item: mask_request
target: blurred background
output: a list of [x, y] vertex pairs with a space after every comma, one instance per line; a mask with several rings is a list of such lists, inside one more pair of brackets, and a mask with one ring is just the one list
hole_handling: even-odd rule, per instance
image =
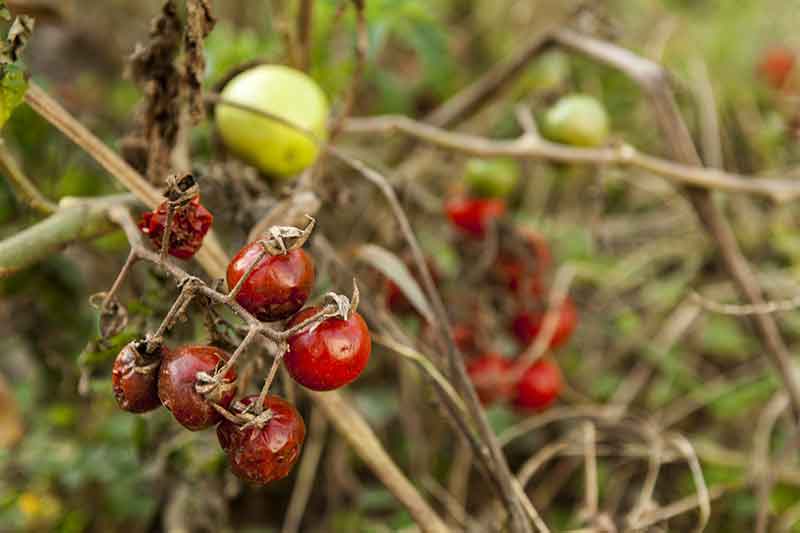
[[[760, 498], [752, 482], [753, 426], [779, 387], [750, 324], [736, 317], [698, 311], [689, 295], [693, 289], [714, 300], [738, 302], [709, 240], [680, 191], [668, 181], [633, 169], [529, 161], [509, 202], [510, 220], [545, 235], [557, 264], [575, 264], [580, 272], [570, 289], [581, 319], [572, 339], [557, 355], [567, 384], [562, 405], [600, 405], [614, 399], [644, 371], [647, 378], [628, 401], [632, 413], [660, 416], [695, 445], [706, 483], [716, 489], [707, 531], [750, 531], [763, 502], [785, 531], [800, 531], [800, 468], [787, 442], [793, 431], [787, 415], [776, 422], [772, 445], [786, 472]], [[295, 476], [259, 489], [240, 484], [227, 471], [213, 431], [190, 433], [179, 428], [164, 409], [140, 418], [118, 410], [111, 392], [110, 367], [121, 346], [157, 325], [175, 297], [175, 288], [153, 269], [141, 267], [122, 293], [132, 322], [109, 343], [99, 343], [97, 315], [87, 298], [109, 287], [127, 255], [128, 243], [120, 231], [74, 244], [0, 283], [0, 532], [235, 531], [250, 533], [280, 531]], [[776, 49], [800, 54], [800, 6], [795, 0], [657, 1], [614, 0], [590, 2], [582, 15], [566, 21], [578, 2], [430, 0], [366, 0], [367, 42], [363, 79], [351, 113], [355, 116], [395, 113], [421, 118], [520, 49], [530, 35], [557, 19], [664, 64], [672, 75], [678, 101], [706, 164], [734, 172], [800, 180], [800, 71], [778, 88], [762, 65]], [[36, 28], [22, 58], [32, 78], [107, 144], [136, 160], [123, 140], [134, 130], [141, 93], [125, 67], [138, 42], [143, 44], [162, 3], [154, 0], [8, 1], [8, 5], [36, 16]], [[493, 349], [509, 354], [518, 348], [483, 298], [469, 311], [476, 287], [464, 278], [473, 259], [447, 226], [440, 204], [461, 191], [466, 157], [413, 144], [413, 163], [399, 157], [408, 141], [400, 135], [352, 136], [343, 133], [337, 143], [389, 173], [403, 163], [403, 174], [390, 175], [423, 246], [440, 275], [440, 288], [456, 322], [475, 312]], [[547, 49], [485, 107], [458, 126], [458, 130], [503, 139], [519, 135], [513, 106], [526, 103], [537, 119], [563, 94], [586, 93], [601, 101], [611, 120], [610, 142], [624, 141], [649, 154], [667, 154], [643, 92], [623, 74], [559, 49]], [[446, 493], [458, 441], [436, 410], [424, 410], [431, 393], [414, 368], [378, 347], [366, 374], [347, 390], [395, 460], [437, 508], [448, 509]], [[322, 437], [322, 457], [300, 531], [414, 531], [409, 515], [331, 428]], [[262, 180], [253, 169], [221, 154], [211, 119], [191, 129], [192, 160], [202, 177], [203, 196], [227, 254], [242, 246], [248, 231], [291, 187]], [[124, 191], [86, 154], [24, 104], [16, 110], [2, 131], [4, 145], [47, 198], [94, 197]], [[206, 42], [205, 88], [216, 89], [236, 67], [254, 60], [289, 64], [297, 1], [213, 2], [218, 23]], [[796, 294], [800, 260], [797, 207], [732, 193], [718, 199], [771, 298], [782, 299]], [[331, 162], [316, 191], [324, 203], [318, 219], [326, 237], [344, 254], [362, 242], [378, 243], [405, 257], [401, 235], [372, 184]], [[339, 109], [355, 69], [356, 17], [337, 0], [315, 1], [309, 72]], [[581, 462], [568, 452], [545, 463], [527, 486], [532, 501], [556, 532], [574, 527], [583, 492]], [[601, 506], [613, 514], [636, 496], [648, 463], [634, 454], [601, 458], [598, 467]], [[5, 179], [0, 181], [0, 240], [13, 235], [43, 218], [20, 201]], [[566, 419], [512, 442], [505, 450], [513, 471], [541, 448], [579, 426]], [[663, 465], [655, 497], [663, 505], [696, 493], [687, 463], [676, 460]], [[490, 499], [477, 471], [458, 505], [476, 515]], [[359, 269], [362, 297], [381, 304], [384, 280], [371, 269]], [[500, 404], [487, 412], [499, 435], [527, 418]], [[793, 354], [800, 345], [800, 314], [793, 310], [777, 317]], [[689, 531], [698, 519], [691, 510], [654, 530]], [[203, 339], [202, 316], [177, 329], [175, 339]], [[408, 333], [422, 331], [419, 316], [396, 318]], [[317, 294], [333, 287], [324, 264]], [[298, 404], [309, 424], [310, 403], [301, 397]]]

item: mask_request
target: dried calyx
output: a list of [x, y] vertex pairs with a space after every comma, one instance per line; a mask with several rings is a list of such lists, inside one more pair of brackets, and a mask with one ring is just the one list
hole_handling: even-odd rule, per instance
[[[269, 228], [266, 235], [257, 241], [264, 248], [265, 252], [271, 255], [285, 255], [290, 251], [300, 248], [306, 243], [312, 232], [315, 226], [316, 222], [313, 217], [306, 215], [310, 222], [302, 229], [291, 226], [273, 226]], [[287, 245], [286, 240], [292, 238], [292, 242]]]
[[171, 174], [166, 179], [167, 188], [165, 192], [165, 195], [171, 205], [178, 207], [187, 203], [199, 194], [199, 187], [196, 177], [191, 173], [184, 173], [182, 174]]

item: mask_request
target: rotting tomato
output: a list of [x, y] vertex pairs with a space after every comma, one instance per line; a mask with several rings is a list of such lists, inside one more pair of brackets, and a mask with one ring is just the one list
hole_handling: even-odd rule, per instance
[[[168, 253], [177, 258], [185, 260], [190, 259], [200, 249], [204, 238], [213, 223], [213, 215], [200, 203], [200, 199], [197, 195], [188, 204], [176, 208], [173, 213], [168, 246]], [[156, 210], [143, 213], [138, 225], [142, 232], [149, 237], [156, 249], [160, 250], [167, 220], [168, 203], [164, 201]]]
[[[112, 370], [112, 385], [114, 396], [120, 408], [126, 411], [134, 413], [142, 413], [153, 410], [162, 404], [158, 396], [158, 371], [157, 358], [147, 361], [141, 354], [135, 341], [126, 345], [119, 353], [115, 359]], [[161, 350], [162, 355], [168, 353], [164, 346]]]
[[225, 351], [213, 346], [189, 345], [170, 351], [163, 357], [158, 378], [158, 395], [162, 403], [173, 415], [176, 420], [189, 430], [198, 431], [212, 426], [221, 420], [221, 414], [212, 406], [211, 400], [225, 408], [229, 406], [236, 393], [236, 374], [234, 369], [229, 370], [209, 398], [197, 391], [196, 386], [199, 382], [197, 375], [202, 371], [210, 376], [231, 357]]
[[[300, 455], [306, 431], [303, 419], [294, 406], [278, 396], [266, 395], [263, 406], [268, 418], [262, 425], [257, 423], [248, 427], [244, 427], [229, 420], [223, 420], [217, 427], [218, 439], [230, 462], [231, 469], [235, 475], [246, 481], [257, 484], [264, 484], [284, 478], [291, 472]], [[240, 400], [243, 407], [258, 401], [258, 396], [250, 396]]]

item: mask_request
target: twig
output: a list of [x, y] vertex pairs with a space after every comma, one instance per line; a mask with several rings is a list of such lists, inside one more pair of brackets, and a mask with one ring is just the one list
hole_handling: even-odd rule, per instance
[[355, 9], [356, 25], [355, 68], [351, 77], [351, 81], [343, 98], [340, 111], [334, 120], [330, 128], [329, 140], [332, 141], [339, 135], [347, 118], [350, 114], [357, 97], [359, 88], [361, 84], [366, 64], [366, 59], [368, 47], [368, 32], [365, 14], [365, 6], [366, 0], [350, 0]]
[[[30, 82], [25, 98], [26, 102], [40, 115], [57, 128], [92, 157], [108, 172], [147, 206], [154, 209], [164, 201], [164, 197], [135, 170], [92, 133], [34, 82]], [[208, 270], [215, 273], [213, 277], [223, 277], [228, 258], [216, 239], [214, 232], [210, 230], [205, 236], [203, 245], [195, 257]]]
[[676, 163], [640, 152], [628, 144], [599, 148], [579, 148], [550, 142], [526, 133], [514, 140], [497, 140], [470, 134], [452, 132], [423, 123], [401, 115], [385, 115], [367, 118], [351, 118], [345, 124], [343, 131], [354, 134], [372, 134], [398, 131], [446, 149], [480, 157], [509, 157], [571, 163], [617, 165], [638, 168], [682, 184], [735, 193], [746, 193], [760, 195], [778, 203], [784, 203], [800, 198], [800, 184], [795, 181], [754, 177], [730, 173], [715, 169], [705, 169], [689, 164]]
[[[674, 158], [688, 165], [700, 166], [701, 162], [687, 127], [679, 111], [670, 87], [666, 72], [661, 66], [614, 45], [562, 29], [555, 33], [555, 39], [561, 44], [622, 71], [641, 85], [650, 98], [656, 120], [666, 138]], [[692, 187], [687, 190], [688, 197], [707, 231], [716, 243], [721, 254], [723, 264], [742, 295], [751, 304], [758, 305], [765, 302], [757, 279], [740, 249], [730, 225], [714, 201], [710, 191]], [[800, 419], [800, 386], [789, 351], [772, 316], [767, 314], [757, 314], [751, 318], [760, 336], [770, 360], [781, 379], [791, 402], [793, 414], [796, 422]], [[789, 194], [790, 199], [796, 194]], [[774, 198], [779, 201], [779, 195]]]
[[516, 480], [512, 475], [472, 384], [466, 372], [463, 360], [457, 353], [457, 349], [453, 343], [446, 309], [437, 289], [421, 249], [408, 220], [393, 189], [383, 176], [357, 159], [351, 157], [328, 145], [327, 150], [338, 159], [359, 172], [367, 179], [378, 187], [389, 202], [406, 240], [411, 249], [415, 264], [421, 276], [428, 297], [432, 303], [436, 318], [435, 325], [446, 347], [451, 377], [455, 382], [457, 390], [464, 396], [468, 412], [475, 423], [479, 434], [486, 445], [493, 466], [490, 471], [512, 521], [512, 530], [521, 533], [532, 531], [528, 519], [533, 521], [541, 531], [548, 531], [545, 525], [539, 520], [526, 495], [517, 486]]
[[788, 312], [796, 310], [800, 305], [800, 295], [794, 296], [790, 298], [781, 300], [772, 300], [757, 304], [728, 304], [715, 301], [707, 298], [694, 291], [691, 296], [702, 308], [708, 311], [733, 316], [747, 316], [768, 314], [780, 312]]
[[314, 0], [300, 0], [300, 4], [297, 19], [297, 52], [296, 54], [297, 68], [301, 70], [307, 70], [310, 64], [311, 40], [313, 24]]
[[0, 139], [0, 171], [5, 175], [9, 182], [20, 197], [26, 203], [32, 208], [43, 214], [49, 215], [55, 212], [59, 207], [45, 197], [25, 174], [11, 153], [4, 141]]
[[325, 443], [328, 423], [317, 407], [311, 409], [308, 437], [305, 442], [302, 459], [298, 468], [298, 472], [283, 523], [282, 533], [298, 533], [306, 506], [313, 488], [317, 470]]
[[405, 506], [422, 531], [426, 533], [444, 533], [450, 531], [444, 522], [419, 494], [412, 484], [405, 477], [388, 455], [371, 429], [350, 403], [339, 393], [325, 393], [309, 391], [310, 396], [317, 401], [317, 405], [331, 423], [354, 449], [359, 450], [362, 460], [371, 467], [374, 473], [383, 483]]
[[549, 38], [552, 31], [562, 25], [569, 19], [573, 17], [584, 2], [572, 0], [551, 4], [550, 8], [556, 10], [555, 14], [547, 13], [551, 17], [544, 26], [535, 31], [526, 44], [509, 60], [494, 67], [475, 82], [442, 105], [424, 118], [424, 122], [441, 127], [451, 126], [465, 117], [470, 115], [493, 98], [512, 80], [524, 71], [525, 67], [549, 45]]
[[583, 426], [584, 445], [585, 451], [584, 455], [585, 487], [585, 508], [584, 510], [587, 521], [591, 522], [598, 511], [598, 489], [596, 443], [596, 432], [595, 427], [592, 423], [587, 421]]
[[788, 400], [785, 394], [779, 393], [774, 395], [760, 415], [754, 434], [753, 459], [753, 464], [757, 502], [758, 502], [755, 531], [757, 533], [766, 533], [768, 529], [768, 522], [770, 506], [770, 493], [774, 481], [770, 467], [770, 445], [773, 429], [779, 418], [788, 405]]
[[682, 435], [676, 434], [671, 437], [670, 442], [685, 458], [690, 469], [697, 493], [697, 497], [699, 512], [699, 519], [695, 531], [701, 533], [705, 528], [709, 521], [711, 512], [710, 501], [711, 500], [708, 488], [704, 478], [703, 471], [692, 444]]

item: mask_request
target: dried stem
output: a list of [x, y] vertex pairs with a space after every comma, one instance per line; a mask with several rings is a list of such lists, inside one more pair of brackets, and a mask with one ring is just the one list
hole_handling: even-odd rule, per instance
[[526, 132], [514, 140], [496, 140], [475, 135], [448, 131], [401, 115], [385, 115], [366, 118], [351, 118], [345, 124], [343, 131], [354, 134], [369, 134], [401, 132], [442, 148], [480, 157], [512, 157], [520, 159], [544, 160], [566, 163], [617, 165], [636, 168], [658, 175], [680, 184], [735, 193], [744, 193], [760, 195], [780, 204], [800, 198], [800, 183], [789, 180], [759, 178], [731, 173], [720, 170], [700, 168], [694, 165], [673, 162], [639, 152], [633, 146], [626, 144], [597, 148], [580, 148], [553, 143]]
[[311, 409], [308, 437], [304, 445], [303, 456], [298, 467], [298, 472], [284, 520], [282, 533], [297, 533], [300, 528], [305, 509], [313, 487], [319, 463], [325, 443], [328, 423], [317, 407]]
[[[620, 70], [639, 83], [648, 95], [656, 118], [674, 158], [702, 172], [718, 172], [700, 168], [701, 163], [688, 129], [679, 111], [670, 87], [666, 72], [661, 66], [614, 45], [562, 29], [555, 33], [555, 38], [560, 44]], [[751, 304], [758, 305], [765, 303], [761, 288], [747, 260], [742, 254], [732, 229], [721, 210], [716, 205], [708, 187], [699, 190], [704, 184], [686, 184], [695, 186], [687, 189], [687, 195], [698, 217], [718, 246], [724, 266], [743, 297]], [[800, 385], [791, 356], [773, 317], [768, 314], [758, 314], [751, 317], [755, 327], [759, 334], [769, 359], [781, 379], [790, 399], [795, 422], [800, 418]], [[784, 183], [771, 185], [774, 194], [779, 188], [784, 192], [773, 196], [776, 201], [797, 197], [795, 193], [788, 193], [790, 186]], [[765, 181], [752, 181], [763, 186]], [[727, 182], [734, 176], [726, 176]]]
[[284, 356], [288, 348], [286, 343], [282, 343], [277, 354], [275, 354], [271, 367], [259, 395], [255, 408], [257, 414], [260, 414], [263, 409], [264, 402], [268, 394]]
[[[35, 83], [30, 82], [25, 98], [26, 102], [40, 115], [57, 128], [80, 147], [148, 207], [155, 209], [164, 201], [164, 197], [134, 169], [93, 134]], [[224, 272], [224, 266], [227, 262], [227, 257], [218, 242], [212, 229], [205, 236], [203, 246], [196, 256], [197, 260], [209, 271]]]

